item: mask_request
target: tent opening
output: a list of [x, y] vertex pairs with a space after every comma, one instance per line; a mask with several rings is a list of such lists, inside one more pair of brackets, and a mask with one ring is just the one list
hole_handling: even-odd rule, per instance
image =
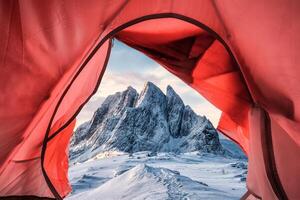
[[[300, 19], [298, 10], [300, 1], [273, 1], [266, 6], [266, 2], [193, 0], [188, 3], [179, 0], [161, 1], [95, 1], [87, 3], [83, 1], [26, 1], [11, 0], [0, 4], [1, 25], [0, 52], [1, 63], [0, 84], [1, 93], [0, 104], [0, 193], [1, 199], [64, 198], [71, 190], [68, 180], [68, 145], [76, 123], [76, 116], [91, 97], [96, 93], [108, 62], [113, 38], [145, 54], [199, 93], [222, 112], [217, 128], [231, 139], [237, 142], [248, 156], [247, 192], [243, 199], [300, 199], [299, 184], [300, 170], [299, 154], [300, 137], [299, 76], [300, 72], [299, 41]], [[142, 166], [138, 169], [146, 169]]]
[[[71, 141], [71, 146], [82, 146], [81, 139], [90, 145], [86, 149], [82, 148], [82, 150], [75, 149], [71, 150], [71, 166], [75, 163], [89, 158], [103, 158], [113, 156], [115, 152], [101, 152], [91, 144], [97, 140], [89, 132], [95, 132], [94, 124], [113, 123], [109, 120], [105, 122], [96, 115], [107, 115], [101, 109], [101, 103], [109, 104], [107, 96], [110, 95], [114, 98], [121, 98], [122, 94], [129, 93], [127, 86], [135, 87], [137, 91], [143, 93], [142, 88], [146, 82], [151, 81], [162, 90], [166, 89], [168, 85], [173, 86], [174, 90], [179, 92], [186, 105], [190, 105], [198, 114], [207, 116], [212, 122], [215, 127], [217, 127], [222, 112], [201, 96], [202, 92], [206, 94], [215, 90], [226, 93], [231, 85], [227, 84], [237, 84], [233, 81], [241, 81], [242, 77], [235, 63], [222, 44], [216, 38], [206, 31], [190, 23], [178, 19], [168, 18], [163, 19], [158, 19], [148, 20], [129, 27], [116, 34], [116, 40], [113, 44], [112, 50], [106, 71], [101, 81], [98, 91], [90, 100], [83, 109], [77, 118], [76, 133], [78, 137], [73, 137]], [[78, 186], [78, 179], [74, 173], [76, 167], [70, 172], [71, 180], [75, 186], [74, 190], [76, 195], [84, 185]], [[242, 81], [237, 87], [236, 95], [247, 94], [247, 91], [243, 91], [245, 88]], [[233, 195], [241, 196], [246, 190], [244, 182], [237, 187], [244, 186], [244, 188], [239, 188]], [[213, 170], [218, 170], [225, 176], [230, 176], [228, 170], [219, 168]], [[215, 99], [211, 97], [207, 100], [213, 100], [213, 103], [218, 102], [221, 106], [221, 102], [227, 99]], [[222, 135], [220, 139], [224, 145], [230, 143]], [[222, 186], [229, 186], [225, 190], [229, 189], [230, 185], [224, 182]], [[117, 118], [115, 114], [111, 114], [110, 118]], [[202, 87], [200, 91], [192, 88], [199, 88], [198, 86]], [[103, 130], [108, 127], [100, 125]], [[120, 105], [120, 100], [115, 102]], [[125, 95], [122, 98], [130, 98]], [[116, 127], [117, 123], [111, 126]], [[146, 147], [142, 150], [149, 150]], [[132, 153], [127, 148], [127, 152]], [[90, 172], [86, 172], [88, 177]], [[220, 59], [221, 55], [225, 58]], [[131, 104], [137, 104], [136, 101]], [[106, 142], [100, 145], [106, 145]], [[113, 94], [117, 92], [121, 94]], [[126, 105], [130, 107], [134, 105]], [[72, 154], [76, 154], [73, 158]], [[218, 184], [222, 185], [222, 181]], [[177, 78], [178, 76], [182, 81]]]

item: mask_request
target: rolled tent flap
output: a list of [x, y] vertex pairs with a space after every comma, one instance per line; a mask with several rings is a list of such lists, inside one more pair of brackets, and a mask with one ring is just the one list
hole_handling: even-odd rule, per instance
[[47, 147], [45, 152], [44, 163], [44, 167], [48, 177], [51, 182], [57, 191], [60, 195], [60, 196], [64, 197], [71, 191], [71, 187], [68, 181], [68, 172], [69, 164], [68, 166], [69, 154], [69, 145], [70, 137], [72, 136], [74, 127], [75, 127], [76, 120], [74, 120], [66, 127], [54, 138], [47, 143]]
[[71, 191], [71, 187], [69, 185], [67, 176], [68, 174], [68, 149], [70, 138], [73, 133], [73, 129], [75, 125], [75, 117], [82, 107], [96, 91], [107, 64], [111, 47], [111, 41], [107, 40], [95, 54], [84, 68], [80, 72], [80, 76], [74, 76], [72, 80], [74, 80], [63, 95], [59, 104], [57, 104], [57, 109], [53, 118], [51, 129], [48, 135], [47, 142], [45, 149], [44, 168], [47, 176], [48, 176], [51, 183], [60, 196], [64, 197]]
[[242, 146], [249, 156], [249, 173], [247, 184], [253, 198], [300, 199], [300, 194], [296, 180], [300, 179], [299, 168], [300, 122], [300, 93], [299, 89], [300, 59], [298, 55], [300, 47], [299, 37], [300, 27], [300, 0], [275, 0], [269, 3], [257, 0], [233, 1], [190, 0], [142, 1], [138, 0], [120, 1], [63, 1], [58, 0], [26, 1], [11, 0], [0, 2], [0, 21], [1, 25], [0, 54], [0, 196], [41, 197], [60, 198], [65, 196], [70, 190], [67, 180], [67, 142], [71, 134], [75, 116], [98, 87], [108, 59], [111, 38], [115, 37], [150, 57], [191, 86], [216, 106], [223, 111], [218, 128]]

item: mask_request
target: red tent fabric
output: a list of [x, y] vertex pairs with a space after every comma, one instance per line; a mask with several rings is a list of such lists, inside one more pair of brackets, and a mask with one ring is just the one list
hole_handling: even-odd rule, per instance
[[13, 0], [0, 2], [0, 21], [1, 25], [0, 54], [0, 197], [39, 198], [44, 197], [61, 199], [71, 191], [67, 178], [68, 141], [73, 131], [76, 116], [83, 106], [97, 89], [109, 58], [112, 38], [116, 38], [149, 56], [192, 87], [223, 111], [218, 129], [240, 144], [249, 157], [249, 168], [247, 180], [248, 193], [243, 198], [248, 199], [300, 199], [299, 183], [300, 175], [300, 135], [300, 91], [299, 87], [300, 57], [296, 55], [300, 48], [300, 12], [300, 2], [296, 0], [275, 0], [271, 2], [255, 1], [168, 0], [141, 1], [137, 0], [123, 1], [62, 1], [58, 0], [34, 1], [21, 1]]

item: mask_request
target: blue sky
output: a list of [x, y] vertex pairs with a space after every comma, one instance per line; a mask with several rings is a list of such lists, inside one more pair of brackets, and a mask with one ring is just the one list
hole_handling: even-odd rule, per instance
[[107, 96], [116, 92], [125, 90], [130, 85], [135, 88], [139, 92], [142, 90], [146, 81], [150, 81], [157, 85], [165, 93], [167, 85], [171, 85], [174, 89], [181, 97], [186, 105], [190, 105], [193, 110], [198, 114], [207, 116], [216, 127], [220, 116], [220, 111], [212, 105], [198, 93], [187, 85], [182, 81], [170, 73], [158, 64], [143, 54], [135, 50], [116, 40], [114, 42], [110, 58], [107, 68], [97, 92], [84, 107], [77, 118], [77, 126], [91, 118], [94, 112], [101, 104]]

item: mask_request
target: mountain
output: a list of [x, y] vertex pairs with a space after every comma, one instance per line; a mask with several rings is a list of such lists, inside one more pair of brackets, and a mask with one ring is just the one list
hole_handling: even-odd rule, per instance
[[85, 160], [101, 152], [113, 150], [121, 151], [131, 153], [142, 151], [161, 152], [170, 152], [181, 153], [194, 151], [198, 151], [206, 153], [223, 154], [225, 152], [219, 140], [218, 133], [208, 119], [204, 116], [199, 116], [187, 105], [185, 105], [179, 95], [175, 92], [171, 86], [168, 86], [165, 94], [155, 85], [148, 81], [140, 94], [133, 88], [129, 86], [124, 92], [118, 92], [113, 95], [108, 96], [94, 114], [91, 120], [78, 127], [72, 138], [70, 148], [70, 158], [74, 160]]

